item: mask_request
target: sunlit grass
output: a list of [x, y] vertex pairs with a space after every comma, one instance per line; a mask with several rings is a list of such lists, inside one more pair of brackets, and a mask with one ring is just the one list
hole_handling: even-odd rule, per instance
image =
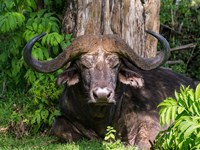
[[57, 138], [54, 137], [37, 135], [33, 136], [28, 136], [21, 139], [17, 139], [11, 135], [6, 133], [0, 133], [0, 150], [134, 150], [134, 148], [132, 147], [126, 147], [120, 142], [109, 143], [97, 141], [93, 141], [83, 140], [77, 142], [65, 143], [60, 142]]

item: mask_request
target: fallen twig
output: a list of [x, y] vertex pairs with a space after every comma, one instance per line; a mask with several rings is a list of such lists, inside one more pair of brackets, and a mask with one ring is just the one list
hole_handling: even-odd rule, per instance
[[165, 63], [171, 65], [176, 64], [181, 64], [185, 62], [181, 60], [176, 60], [174, 61], [168, 61]]
[[189, 49], [193, 49], [197, 46], [195, 44], [191, 43], [192, 44], [188, 44], [180, 46], [173, 48], [169, 49], [172, 51], [183, 50]]
[[8, 127], [3, 127], [1, 128], [0, 126], [0, 133], [5, 133], [8, 129]]
[[159, 25], [163, 28], [170, 30], [173, 32], [177, 34], [181, 34], [182, 33], [178, 32], [172, 28], [166, 25], [163, 24]]

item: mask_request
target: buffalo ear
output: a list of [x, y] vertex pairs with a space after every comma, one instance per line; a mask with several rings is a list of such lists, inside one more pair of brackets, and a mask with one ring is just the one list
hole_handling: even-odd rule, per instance
[[144, 81], [142, 77], [142, 76], [135, 72], [131, 70], [123, 68], [119, 73], [119, 80], [123, 83], [131, 86], [136, 88], [140, 88], [144, 86]]
[[67, 83], [68, 86], [74, 85], [79, 82], [79, 76], [77, 70], [74, 68], [70, 68], [68, 69], [58, 76], [57, 79], [56, 83], [59, 87], [60, 86], [63, 84]]

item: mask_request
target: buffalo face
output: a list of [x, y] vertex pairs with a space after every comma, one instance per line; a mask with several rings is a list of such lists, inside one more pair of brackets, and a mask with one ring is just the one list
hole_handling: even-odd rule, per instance
[[141, 76], [135, 72], [127, 68], [120, 59], [118, 55], [114, 53], [110, 53], [106, 52], [100, 47], [95, 51], [82, 55], [79, 59], [74, 62], [72, 62], [70, 66], [65, 72], [60, 75], [59, 76], [57, 80], [57, 84], [60, 85], [66, 82], [68, 86], [72, 86], [77, 83], [81, 82], [81, 84], [88, 95], [88, 103], [92, 103], [98, 105], [116, 104], [116, 90], [117, 84], [119, 81], [123, 83], [134, 87], [138, 87], [139, 88], [143, 86], [143, 80]]

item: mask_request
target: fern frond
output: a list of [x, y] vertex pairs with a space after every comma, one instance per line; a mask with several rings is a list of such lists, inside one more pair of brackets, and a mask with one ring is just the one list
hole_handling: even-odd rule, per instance
[[175, 120], [177, 114], [178, 108], [179, 107], [176, 101], [172, 98], [168, 98], [166, 99], [161, 103], [157, 106], [160, 107], [162, 107], [160, 111], [160, 121], [161, 125], [169, 124]]
[[23, 14], [16, 12], [6, 12], [5, 14], [1, 15], [0, 16], [0, 27], [1, 25], [0, 31], [5, 33], [6, 32], [14, 31], [15, 30], [19, 27], [20, 27], [24, 24], [25, 18]]
[[200, 146], [200, 141], [199, 143], [200, 137], [200, 104], [200, 83], [196, 88], [195, 92], [194, 90], [189, 88], [189, 87], [186, 88], [182, 86], [179, 93], [175, 91], [175, 95], [176, 101], [172, 98], [168, 98], [162, 102], [159, 106], [160, 108], [161, 106], [160, 113], [160, 119], [161, 125], [170, 123], [170, 121], [174, 121], [174, 123], [170, 125], [168, 129], [159, 134], [157, 138], [156, 137], [156, 142], [155, 146], [158, 147], [165, 147], [165, 149], [192, 149], [199, 148]]

